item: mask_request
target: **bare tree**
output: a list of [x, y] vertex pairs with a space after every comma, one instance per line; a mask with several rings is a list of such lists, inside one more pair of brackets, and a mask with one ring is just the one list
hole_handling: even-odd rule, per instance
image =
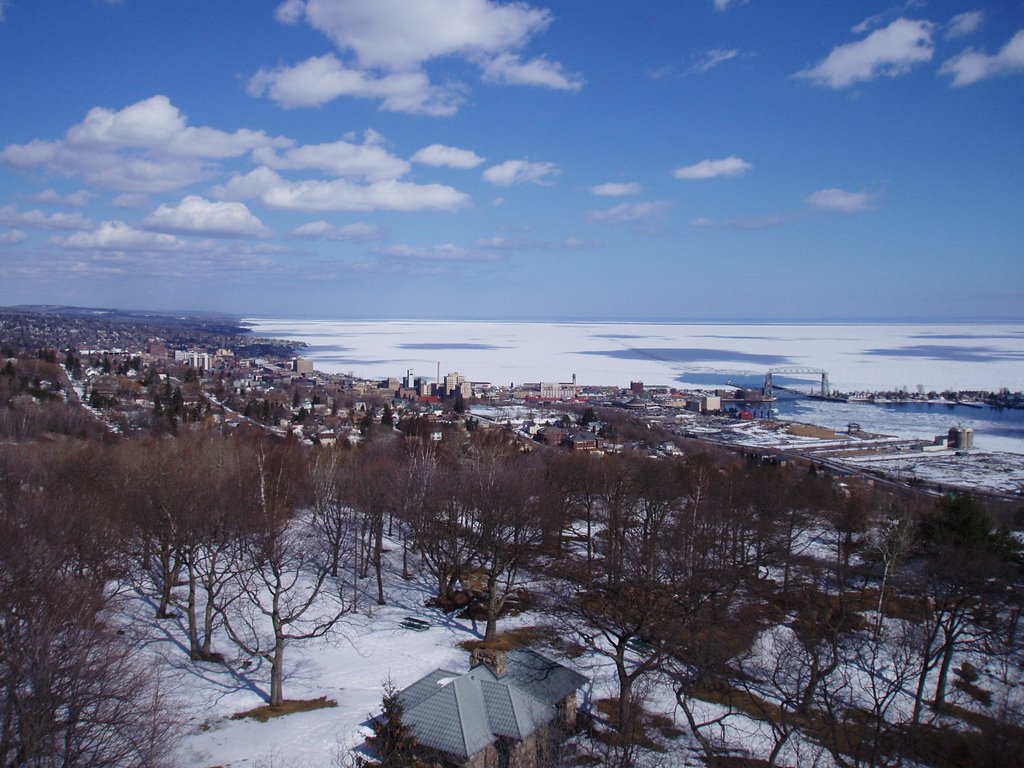
[[321, 449], [310, 459], [311, 523], [323, 548], [330, 575], [335, 578], [339, 576], [339, 569], [344, 559], [352, 562], [354, 554], [350, 549], [356, 524], [356, 512], [345, 499], [344, 486], [346, 474], [349, 470], [348, 455], [336, 449]]
[[220, 616], [218, 605], [236, 569], [235, 556], [238, 551], [238, 543], [245, 529], [246, 495], [244, 491], [248, 478], [239, 459], [237, 443], [201, 433], [189, 440], [183, 441], [183, 455], [176, 469], [180, 472], [179, 481], [188, 487], [179, 513], [183, 522], [179, 556], [183, 566], [187, 587], [185, 601], [175, 601], [186, 613], [191, 658], [199, 660], [217, 660], [221, 657], [212, 651], [212, 639]]
[[669, 635], [668, 625], [678, 618], [679, 575], [674, 569], [682, 562], [673, 551], [679, 530], [677, 511], [678, 490], [670, 465], [641, 458], [609, 458], [598, 467], [602, 473], [602, 534], [596, 550], [592, 569], [570, 559], [561, 563], [551, 584], [552, 609], [567, 628], [595, 652], [610, 659], [616, 671], [618, 686], [616, 726], [621, 743], [634, 744], [637, 735], [634, 687], [639, 680], [659, 667], [663, 657], [660, 639]]
[[[24, 484], [2, 471], [4, 491], [0, 500], [0, 765], [46, 768], [88, 768], [104, 766], [158, 766], [166, 763], [168, 750], [176, 729], [167, 709], [158, 676], [138, 657], [138, 652], [108, 627], [101, 613], [105, 606], [103, 584], [88, 570], [83, 570], [78, 547], [69, 545], [68, 533], [83, 533], [88, 521], [74, 518], [68, 532], [61, 527], [65, 509], [55, 506], [46, 486]], [[104, 530], [104, 521], [96, 518], [90, 538]], [[36, 455], [32, 462], [46, 460]]]
[[455, 466], [448, 465], [440, 471], [429, 471], [429, 477], [425, 477], [419, 503], [406, 507], [411, 538], [424, 566], [436, 583], [436, 603], [446, 609], [453, 607], [456, 588], [466, 569], [470, 559], [471, 539], [471, 519], [466, 494], [462, 491], [463, 479]]
[[395, 440], [379, 437], [355, 453], [343, 485], [346, 500], [362, 517], [363, 524], [362, 573], [364, 577], [368, 574], [369, 566], [373, 566], [377, 590], [377, 605], [386, 605], [383, 582], [383, 543], [385, 522], [392, 513], [397, 503], [396, 494], [396, 480], [399, 468]]
[[302, 458], [295, 445], [260, 443], [254, 446], [252, 458], [255, 468], [254, 528], [242, 540], [234, 593], [226, 602], [222, 612], [229, 637], [246, 653], [265, 659], [271, 666], [269, 705], [278, 707], [284, 702], [283, 673], [286, 648], [292, 643], [321, 637], [330, 632], [340, 619], [355, 608], [354, 600], [346, 600], [341, 589], [331, 589], [329, 578], [330, 565], [323, 556], [322, 546], [308, 519], [296, 514], [296, 508], [303, 497], [301, 485], [304, 470]]
[[515, 447], [501, 442], [493, 442], [481, 446], [477, 457], [464, 467], [463, 491], [472, 516], [471, 539], [475, 562], [484, 574], [487, 616], [484, 642], [493, 642], [497, 634], [497, 620], [517, 582], [520, 569], [528, 555], [539, 546], [543, 534], [536, 506], [536, 497], [540, 479], [537, 464], [527, 455], [516, 452]]
[[869, 533], [865, 553], [881, 567], [874, 631], [877, 636], [881, 634], [886, 610], [886, 602], [892, 577], [895, 570], [911, 552], [913, 541], [913, 525], [910, 517], [901, 507], [894, 505], [889, 507], [887, 515], [879, 521]]

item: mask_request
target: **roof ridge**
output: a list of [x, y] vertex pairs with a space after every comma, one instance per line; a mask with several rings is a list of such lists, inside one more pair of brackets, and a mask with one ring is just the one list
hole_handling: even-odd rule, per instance
[[[470, 756], [475, 753], [471, 752], [466, 731], [466, 718], [463, 707], [464, 703], [462, 694], [463, 689], [475, 684], [479, 690], [483, 681], [478, 680], [472, 676], [473, 670], [469, 670], [451, 683], [455, 700], [459, 723], [459, 730], [463, 743], [464, 754]], [[483, 709], [483, 718], [490, 736], [490, 741], [493, 742], [496, 738], [486, 710], [486, 703], [481, 689], [480, 694], [480, 704]]]

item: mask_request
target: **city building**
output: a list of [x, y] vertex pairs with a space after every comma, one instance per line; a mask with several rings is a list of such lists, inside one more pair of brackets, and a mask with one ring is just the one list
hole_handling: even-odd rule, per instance
[[291, 370], [301, 375], [310, 375], [314, 373], [314, 364], [312, 360], [305, 359], [301, 357], [297, 357], [292, 360]]

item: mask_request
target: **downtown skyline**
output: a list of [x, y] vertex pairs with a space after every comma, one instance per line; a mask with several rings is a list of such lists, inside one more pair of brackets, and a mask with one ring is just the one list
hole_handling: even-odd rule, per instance
[[491, 0], [317, 0], [255, 3], [142, 0], [5, 0], [0, 9], [0, 256], [4, 277], [0, 303], [201, 310], [300, 317], [853, 320], [1020, 321], [1024, 307], [1020, 178], [1024, 176], [1024, 3], [927, 2], [834, 4], [729, 0], [642, 3], [498, 2]]

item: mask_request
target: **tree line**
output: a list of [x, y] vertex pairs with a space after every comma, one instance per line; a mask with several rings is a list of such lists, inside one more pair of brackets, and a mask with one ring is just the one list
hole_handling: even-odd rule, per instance
[[194, 664], [221, 663], [229, 653], [260, 659], [269, 670], [268, 705], [282, 705], [288, 647], [335, 631], [365, 595], [380, 605], [388, 602], [386, 550], [393, 549], [403, 577], [431, 584], [434, 605], [480, 618], [483, 643], [501, 642], [501, 618], [509, 608], [531, 609], [557, 633], [561, 652], [602, 656], [615, 673], [616, 695], [595, 709], [606, 763], [627, 766], [651, 743], [650, 686], [669, 690], [707, 764], [721, 766], [744, 751], [735, 730], [756, 723], [768, 751], [756, 757], [773, 767], [784, 754], [816, 749], [841, 766], [938, 765], [1001, 765], [1021, 752], [1019, 602], [1020, 550], [980, 501], [964, 495], [932, 501], [839, 482], [810, 468], [752, 462], [731, 453], [699, 452], [677, 459], [653, 459], [641, 453], [603, 456], [538, 449], [529, 453], [501, 430], [479, 430], [439, 443], [380, 429], [360, 448], [310, 448], [300, 443], [189, 427], [174, 437], [3, 444], [0, 453], [0, 755], [3, 766], [160, 765], [176, 735], [175, 718], [158, 669], [131, 642], [140, 631], [116, 608], [126, 595], [143, 595], [155, 620], [181, 619]]

